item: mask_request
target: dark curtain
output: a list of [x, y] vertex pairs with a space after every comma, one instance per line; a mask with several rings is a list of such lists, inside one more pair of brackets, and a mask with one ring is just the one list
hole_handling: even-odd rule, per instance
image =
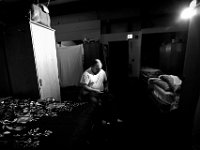
[[101, 46], [100, 42], [93, 41], [91, 42], [86, 42], [83, 44], [84, 50], [84, 56], [83, 69], [85, 70], [90, 67], [91, 63], [93, 59], [99, 59], [103, 62], [105, 62], [101, 59], [103, 59], [102, 48], [102, 44]]
[[102, 44], [101, 43], [100, 49], [101, 47], [100, 52], [100, 60], [102, 61], [103, 67], [103, 68], [107, 74], [108, 76], [108, 45]]
[[1, 30], [0, 28], [0, 66], [1, 70], [0, 79], [0, 92], [1, 90], [0, 96], [8, 96], [12, 95], [11, 83], [10, 82], [9, 76], [8, 67], [5, 51], [5, 43], [3, 37], [4, 39], [3, 30], [3, 26]]

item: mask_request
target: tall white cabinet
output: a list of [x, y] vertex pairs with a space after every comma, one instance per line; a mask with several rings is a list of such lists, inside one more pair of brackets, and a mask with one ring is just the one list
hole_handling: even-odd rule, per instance
[[8, 70], [9, 77], [11, 90], [11, 95], [18, 96], [23, 96], [28, 97], [39, 98], [43, 99], [49, 97], [53, 97], [58, 100], [60, 100], [60, 89], [58, 73], [56, 44], [55, 35], [55, 30], [51, 28], [32, 22], [24, 22], [19, 24], [8, 27], [5, 32], [5, 53]]

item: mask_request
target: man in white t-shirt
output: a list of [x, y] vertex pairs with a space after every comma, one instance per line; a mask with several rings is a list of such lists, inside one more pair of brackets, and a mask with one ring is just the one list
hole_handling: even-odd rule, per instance
[[[114, 106], [113, 97], [108, 91], [108, 87], [107, 76], [105, 72], [102, 68], [102, 64], [100, 60], [98, 59], [94, 59], [90, 67], [86, 70], [84, 72], [82, 75], [80, 82], [81, 87], [81, 95], [82, 99], [86, 100], [93, 103], [96, 106], [102, 105], [104, 112], [105, 113], [106, 111], [106, 113], [110, 112], [111, 116], [117, 115], [116, 114], [116, 106]], [[103, 115], [105, 116], [109, 116], [109, 114], [105, 114]], [[110, 118], [107, 120], [111, 120], [111, 118]], [[119, 118], [118, 121], [120, 121]]]
[[83, 75], [82, 75], [80, 83], [83, 88], [82, 89], [82, 94], [87, 94], [92, 92], [92, 93], [96, 94], [100, 93], [107, 92], [108, 89], [107, 78], [105, 71], [102, 68], [102, 64], [100, 60], [99, 59], [95, 59], [92, 63], [91, 67], [84, 71]]

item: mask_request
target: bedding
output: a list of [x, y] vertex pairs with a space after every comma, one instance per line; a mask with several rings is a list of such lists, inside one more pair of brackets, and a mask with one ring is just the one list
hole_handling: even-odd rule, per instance
[[170, 91], [170, 87], [168, 83], [159, 78], [149, 78], [148, 81], [149, 88], [152, 88], [151, 84], [152, 85], [154, 84], [160, 87], [166, 91]]
[[180, 95], [170, 91], [166, 91], [157, 85], [154, 84], [153, 87], [154, 87], [152, 93], [156, 99], [158, 103], [159, 102], [161, 104], [169, 107], [168, 111], [174, 110], [178, 108], [179, 98], [180, 100]]
[[167, 75], [163, 74], [164, 75], [160, 75], [158, 78], [162, 79], [163, 81], [167, 82], [173, 92], [176, 92], [180, 90], [182, 82], [178, 76], [171, 75]]
[[174, 100], [174, 95], [175, 97], [174, 93], [170, 92], [171, 91], [166, 91], [157, 85], [154, 85], [154, 87], [153, 94], [161, 100], [169, 104], [173, 102]]
[[163, 74], [161, 70], [159, 69], [147, 67], [143, 68], [140, 70], [140, 79], [144, 82], [146, 83], [144, 84], [148, 84], [149, 81], [147, 81], [151, 78], [158, 78], [158, 76]]
[[160, 69], [145, 67], [147, 68], [142, 68], [141, 70], [141, 74], [149, 78], [157, 77], [162, 74], [163, 74], [161, 70]]
[[153, 68], [142, 68], [141, 71], [140, 77], [145, 84], [150, 95], [149, 96], [153, 98], [154, 102], [158, 105], [161, 111], [169, 111], [177, 109], [179, 105], [180, 93], [182, 82], [182, 81], [178, 76], [165, 74], [159, 69]]

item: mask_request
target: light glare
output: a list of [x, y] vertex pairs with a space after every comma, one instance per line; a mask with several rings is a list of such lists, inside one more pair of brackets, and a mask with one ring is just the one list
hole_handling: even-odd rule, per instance
[[193, 17], [195, 15], [196, 15], [197, 12], [196, 9], [189, 7], [185, 9], [184, 9], [181, 14], [181, 18], [184, 19], [189, 19]]

